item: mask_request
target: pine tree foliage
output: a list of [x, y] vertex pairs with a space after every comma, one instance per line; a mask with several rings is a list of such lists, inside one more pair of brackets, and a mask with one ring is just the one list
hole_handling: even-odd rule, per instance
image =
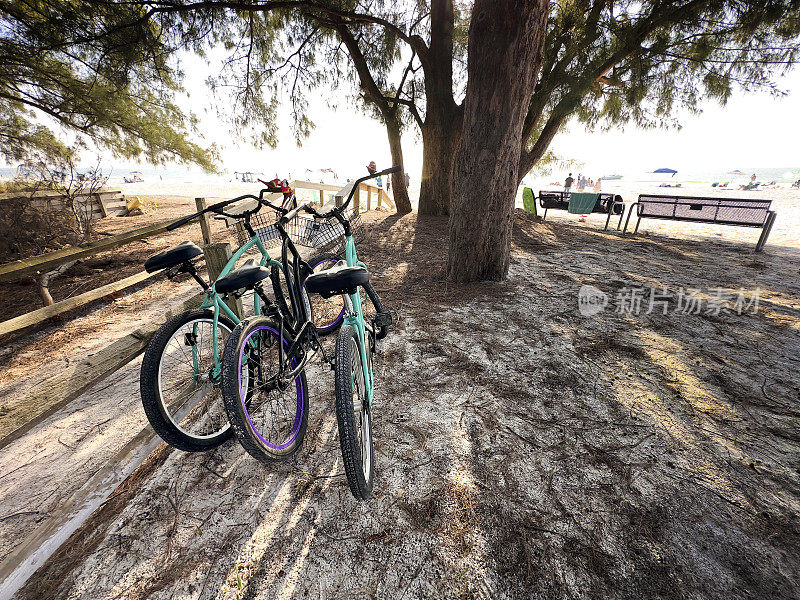
[[213, 169], [214, 151], [188, 140], [197, 121], [177, 108], [173, 98], [180, 89], [180, 74], [175, 65], [174, 53], [183, 43], [182, 30], [166, 30], [147, 16], [146, 8], [136, 3], [77, 0], [0, 0], [0, 156], [13, 163], [34, 156], [50, 159], [64, 158], [72, 151], [63, 140], [76, 135], [79, 143], [90, 140], [121, 157], [143, 156], [154, 162], [177, 159]]
[[[89, 0], [0, 0], [0, 137], [4, 156], [17, 159], [35, 148], [54, 152], [60, 144], [36, 116], [46, 115], [56, 123], [90, 137], [125, 157], [143, 153], [151, 160], [181, 159], [210, 166], [214, 153], [188, 141], [197, 122], [174, 104], [182, 76], [176, 57], [184, 50], [222, 61], [221, 69], [209, 68], [208, 82], [217, 110], [255, 144], [276, 144], [277, 106], [282, 102], [290, 104], [298, 141], [313, 128], [308, 98], [331, 89], [334, 103], [346, 104], [358, 95], [377, 118], [423, 127], [433, 102], [448, 106], [456, 129], [466, 86], [466, 53], [473, 3], [467, 0]], [[800, 0], [557, 0], [550, 3], [543, 66], [529, 104], [520, 156], [520, 177], [541, 160], [558, 131], [572, 118], [594, 128], [631, 123], [648, 127], [675, 125], [678, 109], [696, 110], [706, 98], [725, 102], [735, 90], [768, 89], [779, 95], [774, 78], [797, 62], [800, 27]]]

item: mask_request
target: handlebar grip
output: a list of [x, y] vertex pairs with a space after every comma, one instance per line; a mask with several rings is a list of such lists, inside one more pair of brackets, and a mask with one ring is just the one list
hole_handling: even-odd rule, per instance
[[224, 207], [228, 205], [239, 201], [248, 197], [250, 195], [245, 195], [232, 199], [219, 202], [208, 206], [204, 211], [215, 212]]
[[300, 205], [291, 211], [285, 214], [281, 219], [284, 223], [289, 221], [296, 217], [299, 212], [307, 207], [307, 203], [305, 203]]
[[396, 165], [396, 166], [391, 167], [382, 171], [375, 173], [375, 176], [383, 175], [387, 175], [395, 173], [400, 172], [402, 169], [400, 165]]

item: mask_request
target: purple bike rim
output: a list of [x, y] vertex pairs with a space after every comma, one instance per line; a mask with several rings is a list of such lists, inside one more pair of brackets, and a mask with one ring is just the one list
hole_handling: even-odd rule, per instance
[[[244, 351], [250, 339], [255, 332], [266, 330], [273, 334], [276, 340], [279, 338], [279, 333], [273, 328], [266, 326], [258, 326], [252, 330], [248, 336], [241, 345], [239, 360], [238, 376], [239, 392], [240, 401], [250, 428], [264, 445], [275, 450], [281, 450], [287, 448], [294, 442], [299, 432], [303, 416], [305, 391], [302, 384], [301, 376], [299, 375], [295, 378], [297, 402], [296, 414], [292, 430], [290, 436], [282, 444], [278, 445], [272, 443], [264, 439], [253, 423], [249, 413], [245, 404], [245, 399], [242, 393], [242, 363]], [[289, 345], [285, 338], [282, 341], [285, 349], [289, 349]], [[292, 368], [297, 367], [297, 362], [294, 358], [291, 363]]]

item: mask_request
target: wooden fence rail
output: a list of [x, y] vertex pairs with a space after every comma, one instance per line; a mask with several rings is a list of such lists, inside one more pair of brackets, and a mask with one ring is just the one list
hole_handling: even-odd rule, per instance
[[[95, 383], [99, 382], [131, 361], [144, 351], [150, 340], [162, 322], [146, 325], [116, 341], [97, 353], [80, 360], [73, 361], [61, 371], [38, 383], [22, 397], [8, 405], [0, 423], [0, 449], [21, 436], [32, 427], [77, 397]], [[178, 305], [167, 313], [168, 318], [199, 306], [203, 297], [198, 295]]]
[[129, 243], [151, 237], [165, 232], [168, 224], [175, 220], [171, 219], [156, 224], [92, 242], [79, 246], [66, 248], [24, 259], [17, 260], [0, 265], [0, 282], [17, 280], [23, 277], [50, 270], [66, 262], [88, 257], [105, 251], [114, 249]]
[[[92, 256], [99, 253], [118, 248], [130, 243], [165, 233], [168, 225], [174, 220], [166, 220], [153, 225], [147, 226], [75, 247], [71, 247], [0, 265], [0, 283], [19, 279], [51, 270], [64, 263]], [[110, 294], [122, 291], [151, 279], [153, 275], [142, 272], [118, 281], [19, 316], [0, 323], [0, 336], [11, 334], [40, 323], [45, 320], [100, 299]], [[377, 195], [376, 208], [382, 203], [393, 209], [393, 204], [384, 190], [367, 184], [361, 184], [359, 190], [354, 199], [355, 208], [360, 208], [360, 197], [363, 192], [367, 194], [367, 210], [371, 209], [371, 199], [373, 194]], [[296, 180], [289, 184], [296, 189], [305, 189], [319, 192], [321, 200], [325, 200], [323, 195], [326, 191], [332, 193], [340, 190], [340, 186]], [[202, 218], [201, 223], [204, 244], [208, 245], [211, 241], [211, 230], [207, 218]], [[196, 205], [199, 211], [207, 205], [204, 198], [196, 198]]]
[[7, 320], [0, 323], [0, 336], [7, 335], [21, 330], [79, 307], [145, 282], [161, 274], [141, 272], [131, 276], [58, 302], [50, 306], [46, 306]]

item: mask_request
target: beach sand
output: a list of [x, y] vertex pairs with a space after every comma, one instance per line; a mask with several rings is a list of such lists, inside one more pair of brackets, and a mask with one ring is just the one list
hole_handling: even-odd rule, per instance
[[[566, 217], [543, 223], [517, 211], [510, 276], [504, 282], [455, 286], [444, 281], [446, 218], [370, 214], [361, 254], [373, 273], [373, 284], [397, 319], [378, 363], [379, 390], [374, 417], [377, 464], [375, 500], [356, 504], [344, 479], [332, 405], [332, 376], [317, 365], [309, 370], [311, 413], [305, 446], [292, 461], [271, 467], [257, 462], [232, 442], [209, 454], [188, 454], [160, 449], [40, 569], [16, 598], [381, 598], [682, 597], [702, 598], [797, 597], [800, 593], [800, 567], [795, 559], [800, 540], [800, 450], [797, 370], [800, 365], [800, 289], [797, 256], [792, 247], [771, 244], [755, 255], [750, 238], [737, 240], [733, 228], [723, 228], [723, 238], [690, 239], [659, 230], [632, 238]], [[0, 452], [0, 516], [26, 505], [57, 508], [69, 498], [58, 489], [65, 477], [73, 489], [89, 474], [74, 466], [111, 455], [147, 422], [138, 404], [134, 364], [116, 379], [98, 386]], [[697, 288], [701, 312], [631, 310], [624, 290], [666, 290], [673, 309], [679, 289]], [[760, 291], [756, 312], [713, 309], [713, 289]], [[2, 540], [21, 539], [48, 514], [36, 510], [0, 520]], [[597, 315], [582, 316], [577, 299], [582, 286], [593, 286], [609, 300]], [[111, 389], [117, 404], [112, 422], [93, 428]]]

